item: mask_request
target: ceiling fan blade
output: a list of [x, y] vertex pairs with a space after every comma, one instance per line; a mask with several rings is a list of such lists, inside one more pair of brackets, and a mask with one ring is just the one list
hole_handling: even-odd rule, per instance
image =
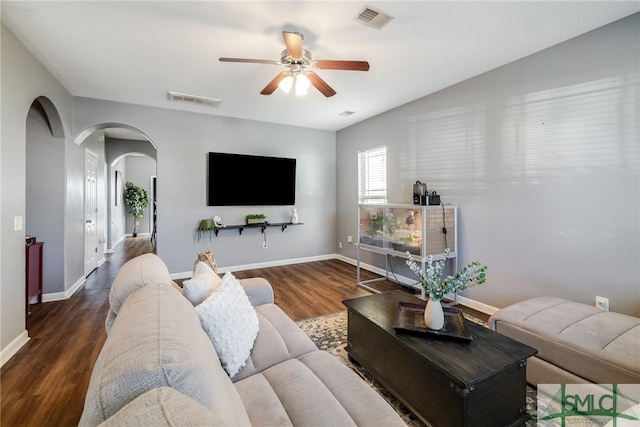
[[368, 61], [359, 61], [337, 60], [316, 60], [315, 63], [316, 67], [322, 69], [344, 70], [359, 71], [368, 71], [370, 67]]
[[277, 89], [280, 82], [282, 80], [290, 73], [286, 72], [282, 72], [275, 76], [276, 77], [270, 81], [260, 93], [260, 94], [265, 95], [270, 95]]
[[234, 58], [220, 57], [219, 60], [221, 62], [227, 62], [250, 63], [269, 64], [274, 65], [281, 65], [281, 61], [269, 60], [256, 59], [238, 58]]
[[309, 80], [313, 86], [317, 89], [326, 97], [330, 97], [336, 94], [335, 90], [332, 88], [319, 76], [315, 73], [310, 71], [306, 73]]
[[288, 53], [293, 59], [299, 59], [303, 57], [303, 53], [302, 44], [303, 37], [301, 33], [295, 32], [291, 32], [283, 31], [283, 36]]

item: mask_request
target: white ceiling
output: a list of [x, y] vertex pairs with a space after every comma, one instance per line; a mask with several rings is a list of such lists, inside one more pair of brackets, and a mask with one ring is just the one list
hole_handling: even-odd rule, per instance
[[[329, 130], [340, 129], [489, 70], [513, 61], [639, 11], [639, 1], [515, 1], [497, 2], [475, 1], [332, 1], [328, 2], [308, 1], [174, 1], [170, 2], [148, 1], [83, 1], [1, 1], [1, 19], [25, 45], [73, 95], [144, 105]], [[278, 90], [268, 97], [258, 93], [284, 67], [264, 64], [222, 63], [217, 60], [222, 56], [278, 60], [284, 47], [282, 30], [303, 32], [304, 46], [317, 59], [367, 60], [372, 67], [369, 72], [322, 70], [315, 71], [338, 92], [329, 99], [312, 89], [304, 98], [287, 95]], [[353, 20], [365, 5], [394, 16], [393, 20], [381, 30], [373, 29]], [[167, 91], [223, 99], [218, 108], [171, 102], [167, 98]], [[348, 117], [338, 115], [346, 109], [357, 112]]]

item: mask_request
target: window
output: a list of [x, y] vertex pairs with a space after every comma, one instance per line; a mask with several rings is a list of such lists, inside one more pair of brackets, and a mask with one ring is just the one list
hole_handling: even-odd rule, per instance
[[358, 151], [358, 187], [359, 203], [386, 203], [387, 197], [386, 168], [386, 146]]

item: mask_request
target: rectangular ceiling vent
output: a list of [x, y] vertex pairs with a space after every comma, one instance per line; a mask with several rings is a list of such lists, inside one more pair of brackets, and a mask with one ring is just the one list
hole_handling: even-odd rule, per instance
[[369, 6], [365, 6], [355, 18], [355, 20], [368, 26], [379, 30], [391, 21], [393, 17]]
[[354, 112], [356, 111], [346, 110], [341, 113], [338, 114], [341, 116], [347, 117], [349, 116], [356, 113]]
[[212, 98], [200, 96], [191, 95], [169, 91], [168, 96], [170, 101], [182, 102], [192, 104], [198, 105], [209, 106], [215, 108], [219, 106], [222, 101], [221, 99]]

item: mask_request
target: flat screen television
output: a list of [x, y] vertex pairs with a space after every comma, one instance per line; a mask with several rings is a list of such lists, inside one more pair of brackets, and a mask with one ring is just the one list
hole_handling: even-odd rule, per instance
[[250, 206], [273, 205], [295, 205], [296, 175], [296, 159], [227, 153], [211, 152], [208, 155], [207, 206]]

